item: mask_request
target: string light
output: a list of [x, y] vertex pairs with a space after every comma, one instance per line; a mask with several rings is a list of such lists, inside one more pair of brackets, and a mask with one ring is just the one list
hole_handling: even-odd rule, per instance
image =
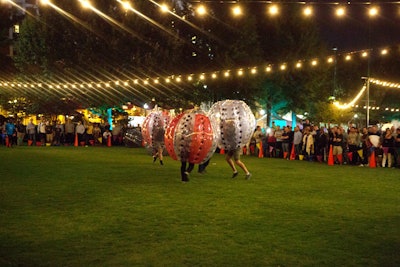
[[[124, 81], [120, 80], [112, 81], [82, 83], [82, 82], [61, 83], [62, 88], [76, 88], [77, 86], [81, 88], [87, 87], [92, 88], [94, 83], [97, 88], [105, 87], [110, 88], [112, 84], [116, 86], [129, 86], [129, 84], [139, 84], [140, 80], [142, 85], [148, 85], [150, 79], [154, 84], [169, 83], [174, 81], [178, 83], [182, 82], [182, 77], [185, 77], [185, 81], [192, 82], [196, 80], [204, 81], [211, 77], [215, 81], [219, 76], [227, 78], [231, 76], [231, 70], [220, 70], [208, 73], [204, 72], [196, 74], [184, 75], [185, 74], [175, 75], [170, 75], [163, 78], [157, 77], [153, 78], [149, 77]], [[263, 69], [266, 74], [273, 72], [274, 66], [281, 71], [285, 71], [289, 69], [289, 65], [285, 63], [278, 64], [269, 64], [263, 67], [259, 66], [254, 67], [242, 68], [233, 71], [238, 76], [245, 76], [247, 72], [253, 76], [258, 73], [257, 69]], [[44, 82], [42, 81], [35, 83], [4, 81], [0, 81], [0, 88], [28, 88], [26, 87], [35, 88], [39, 87], [56, 88], [60, 88], [59, 85], [49, 82]], [[372, 50], [355, 51], [342, 55], [345, 62], [356, 57], [353, 57], [358, 54], [362, 57], [366, 57], [370, 56], [370, 52], [377, 51], [377, 56], [387, 56], [392, 48], [387, 48]], [[310, 67], [316, 67], [322, 60], [315, 58], [310, 60], [295, 60], [292, 66], [294, 70], [301, 70], [308, 62]], [[333, 56], [329, 56], [325, 61], [327, 64], [331, 64], [335, 62], [335, 58], [340, 58], [341, 54]], [[385, 85], [382, 81], [374, 79], [370, 79], [370, 83], [375, 83], [381, 85]], [[399, 88], [400, 85], [395, 83], [385, 83], [390, 87], [394, 87]], [[393, 52], [396, 49], [392, 47]]]
[[346, 12], [344, 7], [338, 7], [336, 10], [336, 16], [341, 17], [343, 17], [344, 16]]
[[276, 4], [272, 4], [270, 7], [269, 5], [268, 12], [271, 16], [275, 16], [279, 13], [279, 9], [277, 5]]
[[400, 83], [391, 82], [379, 80], [380, 79], [370, 78], [369, 81], [371, 84], [375, 84], [381, 86], [393, 88], [400, 89]]
[[[397, 108], [389, 107], [372, 106], [369, 106], [369, 109], [372, 110], [379, 111], [384, 110], [382, 111], [399, 112], [400, 110], [400, 108], [396, 107]], [[364, 106], [355, 105], [351, 106], [354, 108], [358, 108], [367, 109], [367, 106]]]
[[199, 14], [201, 16], [205, 15], [207, 12], [207, 11], [204, 5], [199, 5], [196, 10], [197, 14]]
[[242, 10], [240, 6], [239, 5], [235, 5], [232, 9], [232, 13], [234, 16], [238, 16], [242, 15]]
[[[341, 104], [337, 101], [333, 103], [337, 108], [342, 109], [347, 109], [351, 107], [357, 107], [359, 106], [354, 104], [360, 99], [360, 98], [366, 90], [365, 84], [356, 96], [350, 103], [346, 104]], [[381, 86], [393, 88], [400, 89], [400, 83], [399, 83], [384, 81], [378, 79], [372, 78], [368, 78], [370, 84], [375, 84]], [[397, 111], [400, 109], [392, 108], [391, 111]], [[375, 109], [379, 110], [381, 108], [377, 107], [373, 107], [374, 111]], [[364, 110], [368, 107], [364, 106]], [[368, 109], [372, 109], [371, 105]], [[389, 110], [389, 108], [388, 108], [384, 110]]]
[[305, 7], [303, 11], [303, 14], [307, 17], [311, 16], [313, 12], [313, 9], [310, 7]]
[[364, 85], [356, 96], [350, 103], [342, 104], [341, 104], [337, 101], [336, 100], [333, 104], [339, 109], [347, 109], [353, 106], [358, 101], [365, 91], [366, 90], [366, 86]]

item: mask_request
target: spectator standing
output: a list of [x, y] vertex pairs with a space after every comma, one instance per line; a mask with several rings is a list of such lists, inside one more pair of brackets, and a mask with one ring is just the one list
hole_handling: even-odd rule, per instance
[[112, 136], [113, 144], [116, 145], [120, 145], [121, 136], [122, 130], [122, 125], [120, 123], [116, 123], [112, 129]]
[[260, 155], [260, 149], [262, 149], [262, 144], [263, 134], [262, 130], [260, 126], [257, 126], [253, 134], [253, 138], [255, 141], [255, 155], [258, 156]]
[[78, 123], [75, 129], [75, 132], [78, 136], [78, 140], [81, 144], [81, 142], [85, 142], [85, 138], [84, 133], [85, 135], [85, 130], [86, 130], [84, 125], [83, 125], [81, 121], [78, 121]]
[[332, 129], [332, 138], [331, 143], [333, 147], [333, 151], [334, 161], [340, 164], [344, 163], [343, 162], [343, 136], [339, 127], [334, 126]]
[[51, 145], [53, 143], [54, 135], [54, 130], [53, 123], [52, 123], [49, 121], [47, 121], [45, 126], [46, 138], [46, 143]]
[[325, 132], [325, 128], [323, 127], [321, 127], [318, 131], [315, 137], [315, 152], [318, 162], [322, 162], [321, 163], [324, 161], [324, 157], [326, 152], [326, 148], [328, 143], [328, 137], [326, 133]]
[[8, 119], [7, 123], [5, 125], [5, 131], [8, 138], [8, 143], [10, 147], [14, 144], [16, 144], [16, 127], [12, 120], [13, 119]]
[[63, 138], [64, 132], [64, 125], [58, 120], [55, 126], [54, 133], [54, 145], [56, 146], [60, 146], [61, 143]]
[[86, 144], [88, 144], [93, 145], [94, 143], [94, 138], [93, 133], [94, 127], [92, 123], [90, 122], [89, 121], [86, 125]]
[[31, 140], [33, 143], [34, 145], [36, 142], [36, 126], [33, 122], [33, 119], [30, 119], [30, 122], [27, 124], [26, 128], [26, 132], [28, 135], [28, 140]]
[[348, 137], [348, 145], [349, 153], [351, 153], [351, 158], [349, 162], [351, 165], [355, 165], [359, 163], [359, 158], [358, 151], [360, 144], [360, 136], [357, 129], [354, 127], [350, 127]]
[[44, 146], [46, 141], [46, 123], [45, 119], [42, 118], [42, 119], [39, 124], [38, 126], [39, 138], [42, 146]]
[[361, 167], [368, 164], [368, 151], [370, 146], [369, 139], [368, 130], [365, 126], [362, 130], [361, 137], [360, 137], [362, 152], [362, 157], [361, 164], [358, 166], [362, 166]]
[[[395, 139], [392, 134], [392, 131], [388, 128], [387, 128], [382, 140], [383, 157], [382, 162], [382, 167], [388, 166], [386, 167], [391, 168], [392, 166], [392, 156], [394, 151], [395, 143]], [[386, 164], [387, 161], [387, 166]]]
[[93, 128], [93, 134], [94, 142], [95, 146], [97, 144], [101, 144], [102, 142], [102, 134], [101, 129], [98, 123], [96, 123]]
[[282, 147], [282, 136], [283, 132], [278, 124], [276, 131], [275, 129], [276, 146], [276, 157], [281, 157]]
[[282, 143], [283, 158], [285, 159], [289, 159], [289, 155], [290, 149], [289, 151], [290, 145], [290, 130], [288, 126], [286, 126], [285, 128], [284, 126], [283, 132], [281, 137]]
[[22, 124], [21, 120], [17, 120], [16, 128], [17, 134], [17, 146], [21, 146], [23, 143], [24, 138], [26, 133], [26, 129], [25, 125]]
[[303, 126], [303, 133], [304, 131], [308, 126], [310, 129], [310, 133], [311, 131], [311, 126], [312, 126], [309, 120], [307, 119], [306, 119], [302, 126]]
[[302, 139], [303, 147], [303, 155], [305, 155], [307, 160], [312, 160], [312, 156], [314, 152], [314, 140], [313, 136], [310, 131], [310, 127], [306, 127], [304, 130], [303, 141]]
[[66, 144], [71, 145], [73, 145], [74, 141], [75, 126], [71, 119], [69, 118], [68, 118], [65, 124], [65, 139]]
[[377, 158], [379, 159], [376, 165], [379, 165], [379, 162], [382, 156], [383, 155], [380, 155], [379, 147], [381, 147], [380, 137], [377, 126], [373, 125], [375, 126], [371, 126], [368, 130], [368, 142], [369, 152], [368, 156], [369, 160], [369, 164], [371, 164], [370, 159], [371, 161], [370, 155], [371, 157], [372, 153], [375, 153], [375, 161]]
[[106, 127], [106, 129], [103, 134], [103, 138], [102, 140], [104, 145], [108, 145], [108, 141], [111, 137], [112, 139], [112, 134], [109, 129], [109, 127]]
[[302, 141], [303, 135], [298, 126], [297, 125], [294, 129], [293, 140], [293, 144], [295, 148], [295, 153], [297, 158], [301, 153], [302, 151]]

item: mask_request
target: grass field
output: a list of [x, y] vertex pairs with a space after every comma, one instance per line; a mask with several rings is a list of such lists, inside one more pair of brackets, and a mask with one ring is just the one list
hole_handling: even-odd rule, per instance
[[189, 183], [180, 182], [179, 163], [166, 156], [164, 166], [154, 163], [144, 149], [117, 147], [15, 147], [11, 149], [0, 146], [0, 266], [400, 266], [400, 170], [396, 169], [343, 166], [331, 166], [315, 163], [251, 157], [247, 156], [242, 158], [252, 173], [252, 180], [245, 180], [243, 172], [235, 179], [231, 179], [231, 172], [222, 155], [214, 155], [205, 175], [192, 172]]

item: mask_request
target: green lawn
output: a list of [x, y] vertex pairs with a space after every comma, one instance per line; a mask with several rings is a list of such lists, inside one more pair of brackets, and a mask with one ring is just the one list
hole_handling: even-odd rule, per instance
[[289, 161], [278, 159], [262, 159], [247, 156], [242, 158], [252, 173], [252, 180], [245, 180], [243, 172], [235, 179], [231, 179], [231, 172], [222, 155], [214, 155], [205, 175], [192, 172], [189, 183], [180, 182], [179, 163], [166, 156], [164, 166], [154, 163], [144, 149], [117, 147], [17, 147], [11, 148], [0, 147], [0, 266], [386, 266], [400, 266], [400, 170], [396, 169], [343, 166], [330, 166], [302, 161]]

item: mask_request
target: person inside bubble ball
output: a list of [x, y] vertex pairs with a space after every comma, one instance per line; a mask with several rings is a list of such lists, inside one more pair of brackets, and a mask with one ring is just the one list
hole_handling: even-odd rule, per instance
[[[233, 172], [232, 178], [234, 178], [238, 176], [238, 170], [237, 170], [235, 165], [239, 166], [245, 173], [245, 178], [250, 180], [251, 174], [248, 170], [245, 164], [241, 161], [240, 156], [242, 149], [240, 146], [236, 146], [228, 149], [226, 149], [226, 160], [229, 166], [232, 168]], [[233, 120], [225, 120], [222, 124], [223, 133], [224, 132], [223, 137], [227, 144], [232, 144], [234, 143], [234, 139], [236, 128], [235, 121]]]
[[163, 128], [161, 128], [156, 130], [153, 139], [153, 164], [159, 157], [160, 165], [163, 165], [163, 160], [164, 142], [164, 132], [165, 132]]
[[242, 150], [239, 146], [238, 148], [229, 150], [226, 151], [226, 160], [230, 167], [232, 168], [233, 172], [232, 178], [234, 178], [238, 176], [238, 172], [236, 168], [235, 164], [239, 166], [245, 173], [245, 177], [247, 180], [250, 179], [251, 175], [246, 166], [241, 160], [240, 158], [240, 154]]

